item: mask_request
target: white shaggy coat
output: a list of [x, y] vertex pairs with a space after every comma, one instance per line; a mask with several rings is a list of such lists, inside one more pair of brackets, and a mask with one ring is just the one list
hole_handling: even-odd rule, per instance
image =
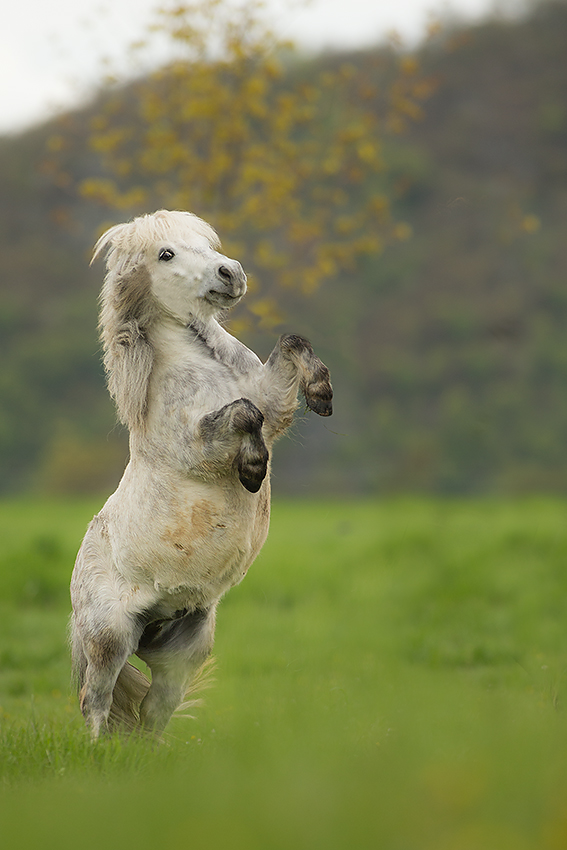
[[[242, 580], [267, 537], [270, 510], [269, 455], [274, 441], [291, 423], [300, 387], [309, 406], [321, 415], [330, 415], [332, 393], [328, 372], [304, 338], [293, 335], [282, 336], [266, 364], [220, 326], [215, 316], [239, 301], [246, 291], [246, 278], [239, 263], [220, 254], [218, 237], [209, 225], [190, 213], [161, 211], [109, 229], [97, 243], [94, 256], [107, 252], [107, 272], [101, 296], [100, 324], [109, 389], [130, 432], [130, 459], [118, 488], [91, 522], [79, 551], [71, 583], [72, 604], [71, 641], [82, 712], [94, 738], [106, 730], [140, 728], [161, 733], [212, 649], [217, 602], [230, 587]], [[127, 661], [133, 653], [145, 660], [151, 671], [151, 683]]]

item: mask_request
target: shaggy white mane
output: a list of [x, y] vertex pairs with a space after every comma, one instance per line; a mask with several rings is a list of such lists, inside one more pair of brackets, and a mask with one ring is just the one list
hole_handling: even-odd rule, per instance
[[151, 278], [144, 262], [148, 252], [160, 244], [165, 247], [169, 240], [180, 239], [190, 244], [192, 237], [205, 237], [216, 251], [220, 246], [220, 241], [212, 226], [190, 212], [161, 210], [155, 213], [138, 217], [129, 222], [110, 227], [99, 239], [94, 250], [93, 261], [106, 250], [107, 272], [100, 298], [101, 305], [99, 327], [104, 353], [104, 361], [110, 393], [116, 403], [120, 420], [130, 428], [142, 427], [147, 409], [148, 384], [154, 361], [154, 351], [147, 334], [156, 316], [156, 304], [151, 291]]

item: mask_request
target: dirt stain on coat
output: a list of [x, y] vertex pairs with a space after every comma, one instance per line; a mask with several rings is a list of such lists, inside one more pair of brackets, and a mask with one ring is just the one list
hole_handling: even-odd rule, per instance
[[186, 555], [191, 555], [193, 551], [193, 544], [197, 539], [208, 536], [215, 526], [215, 507], [213, 503], [207, 500], [200, 500], [192, 505], [189, 510], [177, 513], [175, 525], [166, 529], [161, 538], [168, 543], [172, 543], [175, 548]]
[[214, 505], [210, 502], [206, 500], [200, 500], [193, 505], [191, 515], [191, 524], [194, 536], [205, 536], [209, 534], [214, 524]]

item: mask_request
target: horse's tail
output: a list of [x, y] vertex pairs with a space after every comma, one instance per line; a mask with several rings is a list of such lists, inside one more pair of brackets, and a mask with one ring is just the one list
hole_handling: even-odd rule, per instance
[[109, 731], [132, 731], [140, 728], [140, 717], [139, 712], [141, 703], [149, 690], [150, 682], [144, 673], [127, 661], [120, 672], [113, 691], [113, 699], [108, 719]]
[[181, 712], [194, 709], [196, 707], [202, 706], [204, 701], [200, 695], [202, 691], [211, 687], [215, 680], [214, 673], [216, 665], [215, 658], [211, 656], [203, 662], [194, 674], [186, 689], [182, 703], [174, 710], [174, 715], [194, 719], [194, 715], [190, 714], [181, 714]]

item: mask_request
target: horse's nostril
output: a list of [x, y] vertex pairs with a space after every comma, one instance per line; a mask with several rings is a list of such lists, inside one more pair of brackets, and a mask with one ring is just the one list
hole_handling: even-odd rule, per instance
[[226, 283], [233, 283], [233, 274], [229, 268], [221, 265], [218, 269], [218, 273], [221, 278]]

